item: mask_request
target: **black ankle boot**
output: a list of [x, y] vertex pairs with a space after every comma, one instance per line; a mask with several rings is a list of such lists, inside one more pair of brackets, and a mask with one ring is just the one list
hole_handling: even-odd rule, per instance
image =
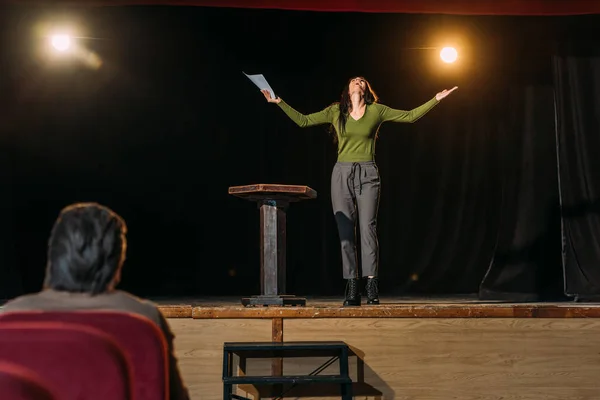
[[367, 304], [372, 305], [374, 305], [379, 304], [378, 287], [378, 283], [377, 278], [368, 278], [367, 281], [366, 285], [367, 299]]
[[343, 304], [345, 306], [361, 306], [361, 296], [359, 292], [359, 281], [356, 277], [352, 279], [348, 279], [347, 282], [345, 300]]

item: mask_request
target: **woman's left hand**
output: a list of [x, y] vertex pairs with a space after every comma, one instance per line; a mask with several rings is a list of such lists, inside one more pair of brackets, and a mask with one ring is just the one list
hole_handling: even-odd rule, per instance
[[456, 86], [450, 90], [443, 90], [443, 91], [436, 94], [435, 98], [439, 101], [443, 99], [453, 92], [455, 90], [459, 88]]

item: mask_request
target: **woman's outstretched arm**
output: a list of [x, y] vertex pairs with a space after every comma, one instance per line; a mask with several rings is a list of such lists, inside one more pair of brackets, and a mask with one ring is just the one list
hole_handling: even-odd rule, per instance
[[268, 102], [277, 104], [288, 116], [293, 121], [300, 127], [304, 128], [324, 124], [332, 123], [331, 106], [319, 112], [306, 115], [302, 114], [291, 107], [280, 98], [272, 99], [267, 89], [262, 91]]
[[454, 87], [453, 89], [444, 91], [437, 93], [435, 97], [420, 106], [409, 111], [393, 109], [389, 107], [382, 105], [379, 106], [380, 110], [380, 114], [382, 122], [390, 121], [395, 122], [414, 123], [436, 106], [442, 99], [446, 97], [458, 87]]

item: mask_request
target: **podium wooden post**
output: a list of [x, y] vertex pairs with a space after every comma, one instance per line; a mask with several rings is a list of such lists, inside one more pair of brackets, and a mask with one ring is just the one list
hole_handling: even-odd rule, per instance
[[278, 305], [306, 305], [306, 299], [286, 294], [286, 212], [290, 203], [308, 199], [313, 199], [317, 197], [316, 191], [306, 186], [270, 184], [257, 184], [251, 185], [230, 187], [228, 192], [232, 195], [248, 200], [256, 202], [260, 209], [261, 291], [260, 295], [242, 299], [242, 304], [246, 306], [257, 305], [261, 306]]

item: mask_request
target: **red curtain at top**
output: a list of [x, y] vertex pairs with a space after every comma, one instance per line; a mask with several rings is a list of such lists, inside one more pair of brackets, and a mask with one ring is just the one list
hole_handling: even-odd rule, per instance
[[594, 0], [69, 0], [0, 0], [0, 4], [10, 3], [15, 4], [111, 6], [141, 5], [205, 6], [212, 7], [280, 9], [285, 10], [304, 10], [328, 12], [368, 12], [391, 13], [427, 13], [477, 15], [529, 15], [536, 16], [596, 14], [600, 14], [600, 0]]

